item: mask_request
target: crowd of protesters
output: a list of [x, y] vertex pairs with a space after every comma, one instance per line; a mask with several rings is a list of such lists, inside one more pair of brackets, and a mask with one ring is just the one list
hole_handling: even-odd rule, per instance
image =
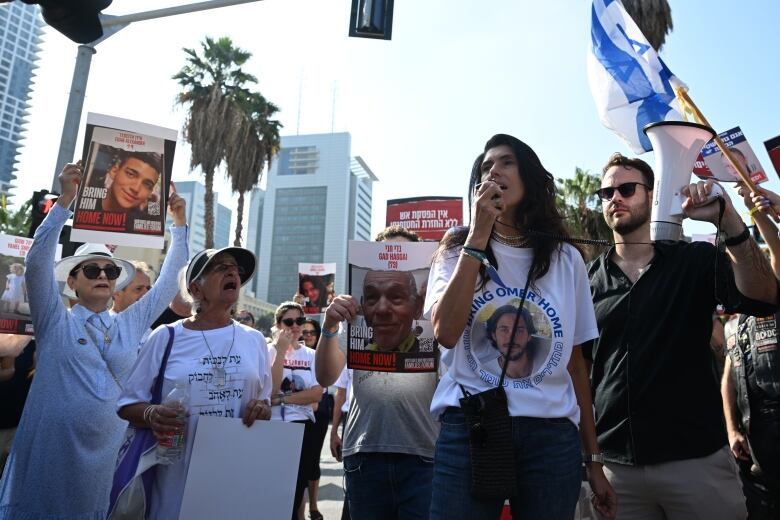
[[[780, 238], [771, 214], [780, 211], [780, 196], [764, 189], [738, 190], [768, 248], [767, 260], [727, 194], [711, 201], [712, 181], [697, 181], [684, 189], [686, 217], [718, 226], [720, 242], [651, 242], [650, 221], [654, 172], [644, 161], [614, 154], [603, 168], [598, 198], [614, 244], [587, 265], [556, 206], [555, 179], [528, 145], [507, 134], [492, 136], [474, 162], [467, 181], [471, 224], [450, 230], [439, 243], [425, 288], [384, 275], [364, 278], [376, 293], [370, 303], [346, 294], [334, 295], [320, 319], [307, 313], [301, 293], [277, 307], [270, 339], [257, 330], [253, 313], [237, 309], [241, 288], [255, 273], [254, 253], [239, 247], [199, 251], [188, 261], [185, 201], [173, 193], [168, 201], [172, 242], [157, 279], [147, 265], [114, 257], [104, 245], [85, 244], [73, 256], [54, 262], [56, 244], [83, 175], [80, 164], [67, 165], [60, 175], [62, 194], [37, 231], [23, 273], [36, 338], [1, 337], [0, 374], [0, 519], [107, 519], [121, 501], [114, 488], [130, 430], [146, 431], [164, 447], [181, 430], [195, 432], [200, 415], [240, 418], [248, 428], [257, 420], [301, 423], [304, 429], [290, 518], [303, 519], [307, 494], [310, 519], [319, 520], [320, 455], [329, 430], [330, 453], [343, 464], [345, 493], [342, 519], [498, 519], [508, 499], [513, 519], [573, 519], [585, 480], [592, 509], [605, 519], [780, 519], [780, 361], [777, 342]], [[361, 313], [369, 325], [393, 322], [402, 333], [398, 338], [375, 332], [371, 345], [416, 343], [414, 320], [430, 319], [444, 369], [437, 372], [397, 373], [348, 369], [342, 343], [345, 325]], [[187, 434], [179, 460], [158, 465], [150, 494], [137, 518], [178, 519], [194, 438]], [[418, 242], [417, 234], [394, 226], [377, 235], [376, 242]], [[189, 410], [160, 398], [181, 388], [186, 380]], [[210, 385], [236, 390], [217, 404], [204, 398]], [[392, 283], [405, 289], [403, 299], [385, 292]], [[475, 314], [486, 298], [492, 301], [489, 313]]]

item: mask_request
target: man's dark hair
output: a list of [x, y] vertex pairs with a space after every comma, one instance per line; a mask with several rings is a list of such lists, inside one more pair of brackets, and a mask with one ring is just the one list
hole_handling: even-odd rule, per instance
[[[494, 348], [499, 349], [493, 337], [496, 331], [500, 319], [504, 316], [508, 314], [515, 316], [519, 313], [521, 318], [525, 323], [527, 332], [529, 337], [537, 332], [531, 314], [527, 309], [523, 308], [520, 314], [518, 307], [511, 305], [503, 305], [496, 310], [490, 317], [485, 324], [488, 339], [490, 343]], [[536, 353], [537, 347], [536, 342], [536, 338], [530, 337], [526, 348], [529, 354], [529, 359], [533, 359]]]
[[[468, 200], [470, 209], [477, 184], [481, 183], [482, 177], [481, 168], [486, 152], [493, 148], [504, 145], [508, 146], [512, 151], [518, 164], [519, 174], [524, 190], [523, 197], [515, 212], [515, 219], [519, 227], [518, 231], [523, 234], [528, 230], [536, 233], [524, 235], [528, 240], [528, 246], [533, 249], [533, 261], [530, 273], [531, 283], [541, 278], [548, 272], [553, 254], [561, 249], [562, 242], [570, 236], [563, 223], [563, 218], [556, 203], [556, 188], [553, 175], [545, 169], [537, 155], [531, 147], [515, 137], [505, 134], [497, 134], [490, 138], [485, 145], [483, 152], [474, 161], [471, 172], [468, 191]], [[451, 229], [441, 240], [437, 255], [463, 245], [469, 232], [468, 226]], [[485, 253], [494, 267], [500, 267], [489, 243]], [[480, 266], [481, 288], [486, 285], [488, 278], [485, 266]]]
[[401, 226], [395, 225], [387, 227], [375, 236], [375, 242], [389, 241], [393, 241], [393, 239], [401, 238], [405, 238], [411, 242], [419, 242], [420, 240], [419, 236], [413, 231], [411, 231]]
[[120, 150], [117, 156], [117, 167], [120, 167], [129, 159], [133, 158], [143, 162], [149, 165], [156, 170], [158, 174], [162, 174], [163, 170], [163, 160], [161, 154], [154, 152], [141, 152]]
[[610, 157], [608, 161], [602, 170], [602, 177], [612, 166], [621, 166], [628, 169], [634, 169], [638, 171], [642, 174], [645, 184], [651, 188], [654, 186], [654, 174], [652, 168], [644, 161], [638, 158], [630, 158], [623, 156], [620, 152], [615, 152]]

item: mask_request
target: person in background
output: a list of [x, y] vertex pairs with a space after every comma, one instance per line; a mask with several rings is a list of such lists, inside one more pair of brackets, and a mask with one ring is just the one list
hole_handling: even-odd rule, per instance
[[10, 334], [1, 334], [0, 339], [0, 350], [2, 354], [0, 358], [0, 475], [2, 475], [6, 460], [10, 452], [14, 436], [22, 414], [32, 380], [35, 363], [35, 342], [33, 336], [26, 336]]
[[254, 315], [250, 312], [246, 310], [241, 310], [236, 312], [234, 318], [238, 322], [251, 328], [255, 328], [255, 319]]
[[[325, 387], [322, 394], [322, 398], [316, 407], [314, 428], [316, 439], [316, 446], [312, 448], [318, 454], [316, 466], [312, 465], [308, 483], [309, 517], [313, 520], [322, 520], [322, 515], [318, 509], [317, 499], [321, 472], [320, 463], [320, 456], [328, 428], [333, 408], [333, 398]], [[322, 329], [318, 321], [308, 317], [301, 330], [302, 338], [305, 346], [315, 350]], [[305, 507], [302, 501], [301, 508]]]
[[112, 312], [117, 313], [122, 312], [136, 302], [150, 290], [152, 285], [154, 274], [149, 266], [146, 262], [136, 261], [129, 261], [135, 267], [135, 275], [128, 285], [113, 295], [113, 301]]
[[315, 375], [315, 352], [300, 341], [302, 328], [306, 322], [302, 305], [294, 302], [284, 302], [278, 306], [275, 315], [276, 325], [278, 332], [271, 354], [274, 359], [272, 370], [274, 387], [272, 395], [272, 420], [301, 423], [305, 426], [292, 515], [292, 520], [301, 520], [300, 509], [304, 491], [307, 487], [311, 476], [317, 476], [320, 455], [316, 436], [314, 407], [322, 399], [322, 387], [318, 385]]
[[[35, 375], [0, 486], [0, 518], [106, 518], [117, 454], [128, 425], [116, 415], [115, 406], [125, 380], [137, 356], [139, 340], [177, 292], [177, 274], [188, 258], [185, 200], [176, 194], [170, 195], [168, 209], [173, 221], [172, 242], [156, 284], [137, 304], [116, 315], [109, 312], [112, 295], [132, 280], [135, 271], [131, 263], [113, 257], [103, 245], [85, 244], [72, 256], [53, 262], [61, 228], [70, 216], [69, 207], [75, 198], [83, 173], [79, 164], [67, 164], [60, 175], [61, 194], [36, 232], [26, 259], [26, 277], [38, 358]], [[78, 298], [78, 304], [68, 310], [61, 302], [59, 281]]]
[[[721, 393], [729, 445], [738, 466], [749, 518], [753, 520], [769, 520], [780, 519], [780, 368], [780, 351], [778, 347], [779, 312], [760, 317], [741, 314], [727, 323], [725, 332], [728, 351], [721, 383]], [[771, 267], [776, 280], [780, 280], [780, 240], [777, 227], [765, 213], [771, 208], [780, 209], [780, 196], [762, 188], [752, 193], [741, 185], [739, 191], [769, 249]]]
[[190, 317], [192, 313], [192, 309], [188, 294], [186, 292], [186, 267], [181, 269], [178, 275], [178, 283], [179, 289], [171, 302], [155, 321], [150, 328], [153, 330], [164, 324], [169, 324]]

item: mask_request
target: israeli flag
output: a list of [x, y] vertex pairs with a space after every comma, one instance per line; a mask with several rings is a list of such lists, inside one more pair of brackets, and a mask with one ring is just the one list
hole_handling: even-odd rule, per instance
[[675, 95], [674, 87], [685, 86], [671, 72], [648, 42], [634, 21], [625, 10], [620, 0], [593, 0], [591, 33], [592, 43], [588, 58], [588, 76], [590, 87], [602, 123], [623, 138], [634, 152], [640, 154], [653, 149], [643, 129], [646, 124], [662, 121], [683, 121], [682, 109]]

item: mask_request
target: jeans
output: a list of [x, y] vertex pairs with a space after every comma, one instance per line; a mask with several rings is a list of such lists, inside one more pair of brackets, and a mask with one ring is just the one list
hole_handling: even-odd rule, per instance
[[433, 460], [416, 455], [396, 453], [380, 453], [359, 453], [344, 457], [344, 465], [347, 496], [351, 518], [363, 520], [384, 520], [427, 519], [430, 506], [433, 469]]
[[[550, 419], [523, 417], [512, 417], [512, 430], [515, 452], [515, 462], [518, 484], [515, 496], [509, 497], [514, 520], [569, 520], [573, 518], [581, 486], [581, 445], [577, 428], [569, 419]], [[441, 431], [436, 445], [431, 512], [430, 520], [458, 518], [496, 520], [500, 516], [504, 501], [500, 499], [492, 500], [477, 500], [470, 495], [471, 475], [469, 436], [463, 413], [459, 408], [449, 407], [441, 417]]]

